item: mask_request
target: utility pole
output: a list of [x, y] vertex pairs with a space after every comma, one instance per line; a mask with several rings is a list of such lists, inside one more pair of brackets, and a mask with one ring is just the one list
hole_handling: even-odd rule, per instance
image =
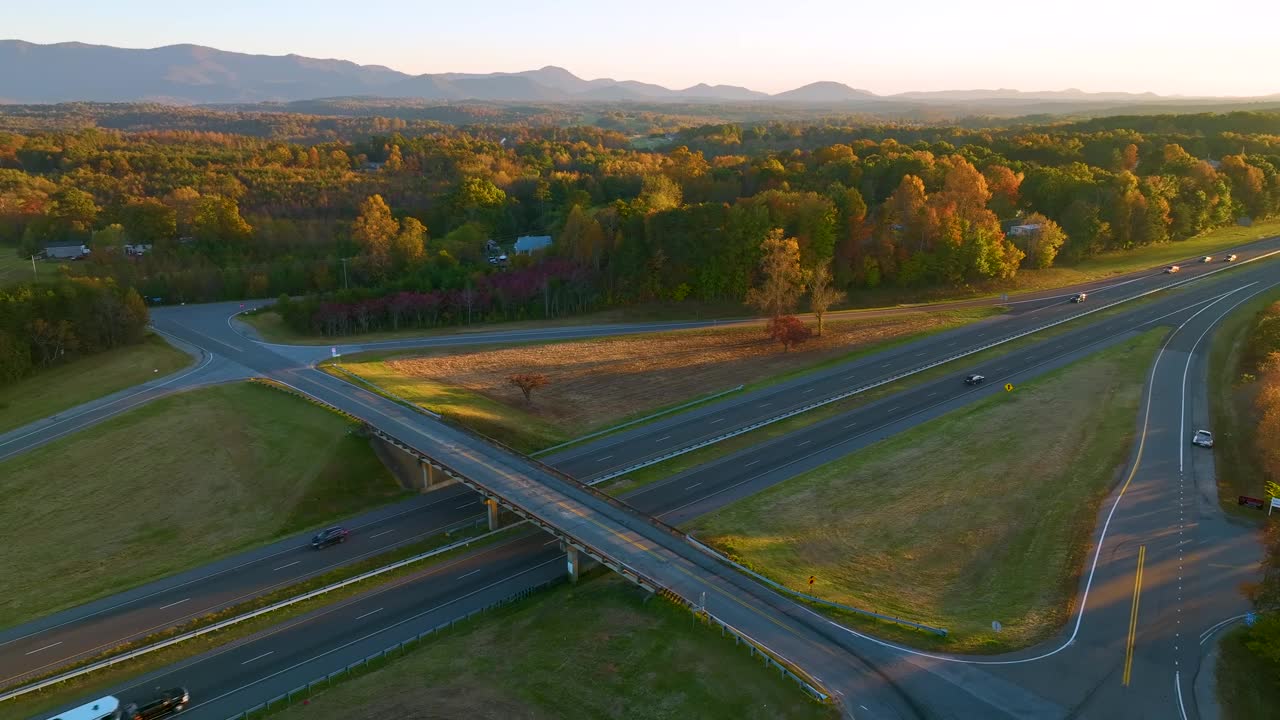
[[33, 281], [38, 280], [37, 267], [36, 268], [35, 256], [33, 253], [30, 257], [32, 265], [33, 273]]
[[344, 285], [344, 290], [349, 290], [348, 276], [347, 271], [347, 263], [350, 258], [341, 258], [339, 259], [342, 264], [343, 269]]

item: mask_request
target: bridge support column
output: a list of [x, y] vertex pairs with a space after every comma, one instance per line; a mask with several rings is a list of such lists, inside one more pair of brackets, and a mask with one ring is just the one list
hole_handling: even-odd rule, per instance
[[487, 510], [489, 531], [494, 531], [500, 528], [500, 518], [499, 520], [500, 507], [495, 498], [486, 498], [485, 503]]
[[421, 478], [418, 489], [423, 492], [454, 482], [454, 479], [449, 477], [443, 470], [435, 466], [424, 460], [420, 460]]
[[575, 546], [570, 545], [566, 547], [566, 566], [568, 576], [571, 582], [576, 583], [579, 578], [580, 573], [579, 550]]

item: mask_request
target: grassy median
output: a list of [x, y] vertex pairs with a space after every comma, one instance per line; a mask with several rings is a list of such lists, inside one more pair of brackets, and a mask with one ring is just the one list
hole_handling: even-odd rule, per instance
[[464, 718], [477, 717], [548, 719], [569, 717], [696, 718], [709, 720], [834, 718], [832, 710], [811, 700], [796, 684], [766, 667], [717, 631], [695, 622], [690, 612], [653, 598], [612, 574], [555, 589], [488, 614], [459, 628], [427, 639], [419, 647], [379, 669], [316, 693], [306, 706], [297, 705], [272, 716], [281, 720], [367, 720], [418, 717]]
[[52, 368], [20, 381], [0, 387], [0, 432], [5, 432], [37, 420], [51, 416], [112, 393], [170, 374], [191, 364], [192, 357], [173, 347], [157, 335], [148, 335], [142, 343], [123, 347], [75, 360]]
[[4, 591], [0, 596], [0, 627], [71, 607], [360, 510], [402, 497], [405, 493], [346, 419], [282, 392], [258, 384], [240, 383], [187, 392], [164, 398], [0, 464], [5, 490], [0, 496], [0, 522], [7, 538]]
[[[694, 534], [756, 570], [799, 590], [811, 574], [817, 578], [813, 593], [825, 599], [948, 628], [952, 633], [943, 646], [957, 651], [994, 652], [1032, 644], [1056, 632], [1068, 616], [1099, 504], [1114, 484], [1130, 450], [1142, 388], [1154, 354], [1167, 331], [1160, 328], [1002, 394], [963, 408], [720, 510], [691, 524]], [[992, 631], [992, 620], [1004, 625], [1000, 633]]]
[[[518, 449], [532, 451], [717, 391], [819, 368], [912, 339], [979, 320], [1000, 312], [997, 308], [987, 307], [828, 322], [826, 334], [788, 352], [769, 342], [759, 326], [741, 326], [490, 347], [371, 354], [345, 359], [341, 367], [408, 401], [437, 412]], [[533, 391], [531, 403], [506, 378], [513, 373], [544, 373], [549, 384]]]

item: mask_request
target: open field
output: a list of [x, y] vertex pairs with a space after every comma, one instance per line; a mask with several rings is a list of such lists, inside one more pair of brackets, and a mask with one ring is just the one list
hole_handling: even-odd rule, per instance
[[1280, 677], [1273, 666], [1262, 660], [1246, 647], [1247, 629], [1241, 625], [1222, 635], [1219, 641], [1219, 657], [1215, 672], [1217, 697], [1221, 705], [1223, 720], [1255, 720], [1274, 716], [1276, 708], [1280, 706]]
[[[1155, 330], [1000, 395], [959, 410], [746, 499], [692, 523], [694, 533], [757, 571], [799, 590], [810, 575], [818, 577], [813, 592], [822, 598], [950, 629], [944, 648], [960, 651], [995, 652], [1032, 644], [1054, 633], [1067, 618], [1096, 511], [1127, 458], [1146, 372], [1166, 330]], [[1004, 625], [999, 635], [990, 629], [993, 619]]]
[[1224, 320], [1213, 335], [1210, 356], [1209, 389], [1210, 403], [1215, 432], [1214, 454], [1220, 503], [1225, 511], [1237, 517], [1258, 521], [1263, 519], [1257, 511], [1241, 507], [1237, 502], [1237, 496], [1264, 497], [1263, 482], [1265, 478], [1257, 456], [1256, 434], [1259, 417], [1254, 403], [1259, 384], [1252, 380], [1251, 368], [1243, 367], [1243, 359], [1248, 353], [1247, 343], [1252, 330], [1268, 306], [1280, 299], [1280, 289], [1262, 293], [1239, 308]]
[[[29, 259], [20, 257], [16, 254], [15, 248], [7, 246], [0, 246], [0, 287], [32, 280], [33, 276], [31, 263]], [[50, 277], [54, 276], [54, 266], [38, 263], [37, 272]]]
[[[899, 341], [963, 324], [996, 313], [992, 307], [937, 313], [922, 313], [852, 321], [828, 322], [826, 334], [788, 352], [767, 340], [759, 327], [714, 328], [637, 336], [619, 336], [564, 342], [376, 354], [346, 360], [342, 367], [409, 401], [448, 416], [498, 440], [527, 452], [712, 392], [759, 382], [838, 361]], [[550, 384], [533, 392], [532, 402], [527, 404], [519, 390], [505, 382], [508, 375], [515, 373], [545, 373]]]
[[767, 669], [718, 631], [696, 623], [688, 612], [657, 598], [645, 602], [645, 593], [612, 574], [547, 591], [429, 639], [408, 654], [375, 671], [316, 693], [306, 706], [296, 705], [274, 716], [284, 720], [358, 720], [450, 718], [695, 718], [711, 720], [833, 718], [831, 710], [812, 701], [796, 684]]
[[0, 598], [0, 627], [67, 608], [402, 496], [403, 492], [378, 460], [367, 441], [350, 432], [354, 426], [341, 417], [286, 394], [258, 384], [246, 383], [197, 390], [163, 398], [69, 437], [0, 463], [5, 492], [0, 495], [0, 525], [6, 529], [5, 591]]
[[132, 386], [173, 373], [193, 363], [192, 357], [170, 345], [158, 335], [149, 335], [142, 343], [124, 347], [83, 358], [46, 370], [16, 383], [0, 386], [0, 432], [5, 432]]

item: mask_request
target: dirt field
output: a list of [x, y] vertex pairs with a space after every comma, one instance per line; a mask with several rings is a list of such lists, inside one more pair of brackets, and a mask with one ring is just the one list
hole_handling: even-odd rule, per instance
[[[989, 308], [828, 323], [826, 334], [787, 352], [767, 341], [759, 327], [702, 330], [479, 350], [457, 350], [410, 357], [387, 357], [379, 363], [403, 379], [459, 388], [533, 417], [570, 437], [626, 418], [742, 384], [750, 384], [844, 358], [883, 343], [953, 327], [991, 314]], [[546, 374], [550, 384], [533, 392], [533, 403], [526, 403], [519, 389], [508, 384], [505, 378], [516, 372]], [[347, 369], [364, 375], [361, 364], [346, 364]]]

